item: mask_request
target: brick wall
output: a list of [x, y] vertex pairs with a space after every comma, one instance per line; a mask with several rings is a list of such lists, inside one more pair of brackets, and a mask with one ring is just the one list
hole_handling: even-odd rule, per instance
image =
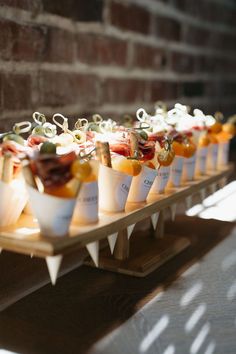
[[140, 105], [151, 111], [154, 102], [161, 99], [171, 104], [178, 100], [211, 111], [220, 109], [228, 113], [236, 112], [236, 2], [231, 0], [79, 0], [0, 0], [0, 126], [5, 128], [15, 120], [28, 119], [35, 109], [50, 115], [57, 111], [64, 113], [68, 116], [87, 116], [91, 113], [97, 112], [117, 118], [123, 113], [134, 113]]

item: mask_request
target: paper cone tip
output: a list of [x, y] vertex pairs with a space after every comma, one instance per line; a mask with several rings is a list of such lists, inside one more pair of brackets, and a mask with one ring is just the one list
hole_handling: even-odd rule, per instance
[[158, 212], [156, 213], [155, 213], [151, 215], [151, 219], [154, 231], [156, 229], [159, 216], [159, 212]]
[[98, 266], [99, 250], [99, 242], [97, 241], [90, 243], [86, 245], [86, 247], [92, 259], [96, 266], [97, 268]]
[[170, 208], [171, 210], [171, 220], [174, 221], [175, 219], [177, 205], [176, 204], [172, 204]]
[[32, 254], [31, 252], [30, 257], [33, 258], [34, 256], [33, 252]]
[[55, 285], [56, 283], [57, 277], [62, 260], [62, 255], [58, 255], [56, 256], [50, 256], [46, 257], [46, 261], [50, 277], [52, 285]]
[[114, 251], [114, 250], [118, 235], [118, 232], [114, 233], [108, 236], [108, 241], [111, 252], [112, 255]]
[[3, 249], [1, 247], [0, 250], [0, 254], [1, 254]]
[[135, 224], [131, 224], [133, 225], [129, 225], [127, 228], [127, 232], [128, 240], [130, 238], [132, 233], [135, 226]]

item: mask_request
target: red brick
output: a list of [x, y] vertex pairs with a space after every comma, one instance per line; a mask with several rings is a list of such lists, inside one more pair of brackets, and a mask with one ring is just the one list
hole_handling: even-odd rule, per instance
[[135, 5], [128, 5], [112, 2], [110, 6], [110, 18], [111, 24], [124, 30], [128, 30], [145, 34], [149, 33], [150, 26], [151, 16], [149, 12], [143, 8]]
[[156, 36], [162, 38], [175, 41], [179, 41], [181, 38], [181, 24], [179, 21], [166, 17], [157, 16], [155, 20], [155, 32]]
[[205, 91], [205, 87], [204, 83], [200, 81], [195, 81], [197, 82], [184, 82], [182, 85], [182, 92], [183, 96], [189, 97], [202, 96], [204, 95]]
[[44, 11], [54, 14], [72, 19], [77, 21], [90, 22], [101, 22], [103, 13], [103, 0], [64, 0], [56, 1], [42, 0]]
[[175, 99], [178, 97], [178, 93], [179, 87], [178, 83], [173, 82], [153, 81], [152, 80], [150, 89], [151, 91], [151, 101], [154, 102], [160, 100], [168, 100]]
[[19, 8], [25, 10], [29, 10], [35, 12], [39, 11], [39, 10], [41, 7], [41, 0], [0, 0], [0, 6], [6, 6]]
[[0, 23], [0, 29], [1, 27], [0, 36], [0, 55], [1, 59], [10, 59], [10, 58], [12, 54], [13, 32], [12, 34], [12, 23], [11, 21], [1, 20]]
[[194, 71], [195, 67], [195, 62], [196, 58], [195, 56], [177, 52], [173, 52], [171, 55], [171, 69], [174, 71], [184, 73], [191, 73]]
[[211, 33], [208, 31], [204, 29], [198, 28], [200, 27], [195, 27], [189, 26], [186, 31], [185, 39], [189, 44], [194, 45], [201, 46], [205, 46], [209, 45], [211, 38]]
[[77, 46], [77, 56], [80, 61], [88, 64], [107, 65], [112, 65], [125, 66], [127, 61], [127, 41], [119, 40], [114, 38], [101, 35], [89, 34], [81, 33], [78, 35]]
[[133, 59], [132, 66], [137, 67], [153, 69], [159, 70], [164, 68], [166, 64], [166, 54], [164, 50], [159, 48], [156, 48], [151, 46], [139, 44], [135, 44], [134, 46]]
[[4, 110], [8, 110], [27, 109], [31, 107], [31, 76], [24, 74], [4, 74], [3, 77], [2, 91], [3, 103]]
[[46, 61], [53, 62], [70, 63], [74, 61], [75, 57], [76, 45], [75, 36], [73, 33], [60, 29], [55, 28], [53, 27], [49, 27], [47, 33], [45, 41], [45, 46], [43, 59]]
[[95, 76], [62, 72], [58, 72], [42, 71], [40, 74], [39, 88], [40, 96], [40, 100], [39, 104], [47, 106], [60, 106], [72, 104], [81, 104], [92, 105], [98, 103], [99, 95], [99, 82]]
[[44, 43], [45, 35], [45, 28], [38, 26], [21, 26], [12, 22], [12, 38], [13, 36], [12, 45], [12, 59], [21, 61], [25, 60], [26, 61], [37, 61], [41, 59], [43, 54], [45, 42]]
[[103, 101], [106, 103], [128, 103], [141, 102], [145, 101], [145, 97], [147, 88], [147, 83], [146, 81], [131, 79], [109, 79], [105, 81], [103, 89]]

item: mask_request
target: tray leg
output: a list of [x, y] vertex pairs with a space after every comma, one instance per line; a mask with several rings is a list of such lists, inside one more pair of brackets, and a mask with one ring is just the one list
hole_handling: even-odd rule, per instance
[[129, 242], [128, 238], [127, 229], [126, 229], [119, 231], [115, 247], [114, 252], [114, 258], [118, 260], [124, 260], [128, 258], [129, 256]]

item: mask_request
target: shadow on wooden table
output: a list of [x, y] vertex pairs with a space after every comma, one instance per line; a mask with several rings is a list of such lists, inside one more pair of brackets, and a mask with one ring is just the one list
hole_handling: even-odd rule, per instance
[[[190, 239], [193, 245], [145, 278], [137, 278], [95, 269], [83, 266], [60, 278], [56, 286], [47, 285], [4, 310], [0, 315], [0, 349], [7, 349], [21, 354], [48, 353], [86, 353], [94, 343], [128, 319], [159, 292], [167, 287], [184, 271], [192, 264], [204, 256], [210, 250], [231, 233], [236, 224], [214, 220], [207, 220], [178, 216], [175, 222], [166, 222], [166, 232], [181, 235]], [[8, 285], [12, 294], [16, 294], [21, 284], [25, 292], [31, 282], [35, 288], [38, 288], [36, 280], [40, 278], [41, 286], [47, 282], [46, 267], [41, 260], [32, 260], [23, 256], [9, 256], [9, 254], [3, 254], [0, 264], [2, 269], [5, 261], [4, 274], [0, 275], [1, 292], [0, 299], [7, 301], [8, 295]], [[142, 230], [137, 230], [131, 240], [131, 249], [136, 237], [141, 237], [147, 224], [143, 224]]]

